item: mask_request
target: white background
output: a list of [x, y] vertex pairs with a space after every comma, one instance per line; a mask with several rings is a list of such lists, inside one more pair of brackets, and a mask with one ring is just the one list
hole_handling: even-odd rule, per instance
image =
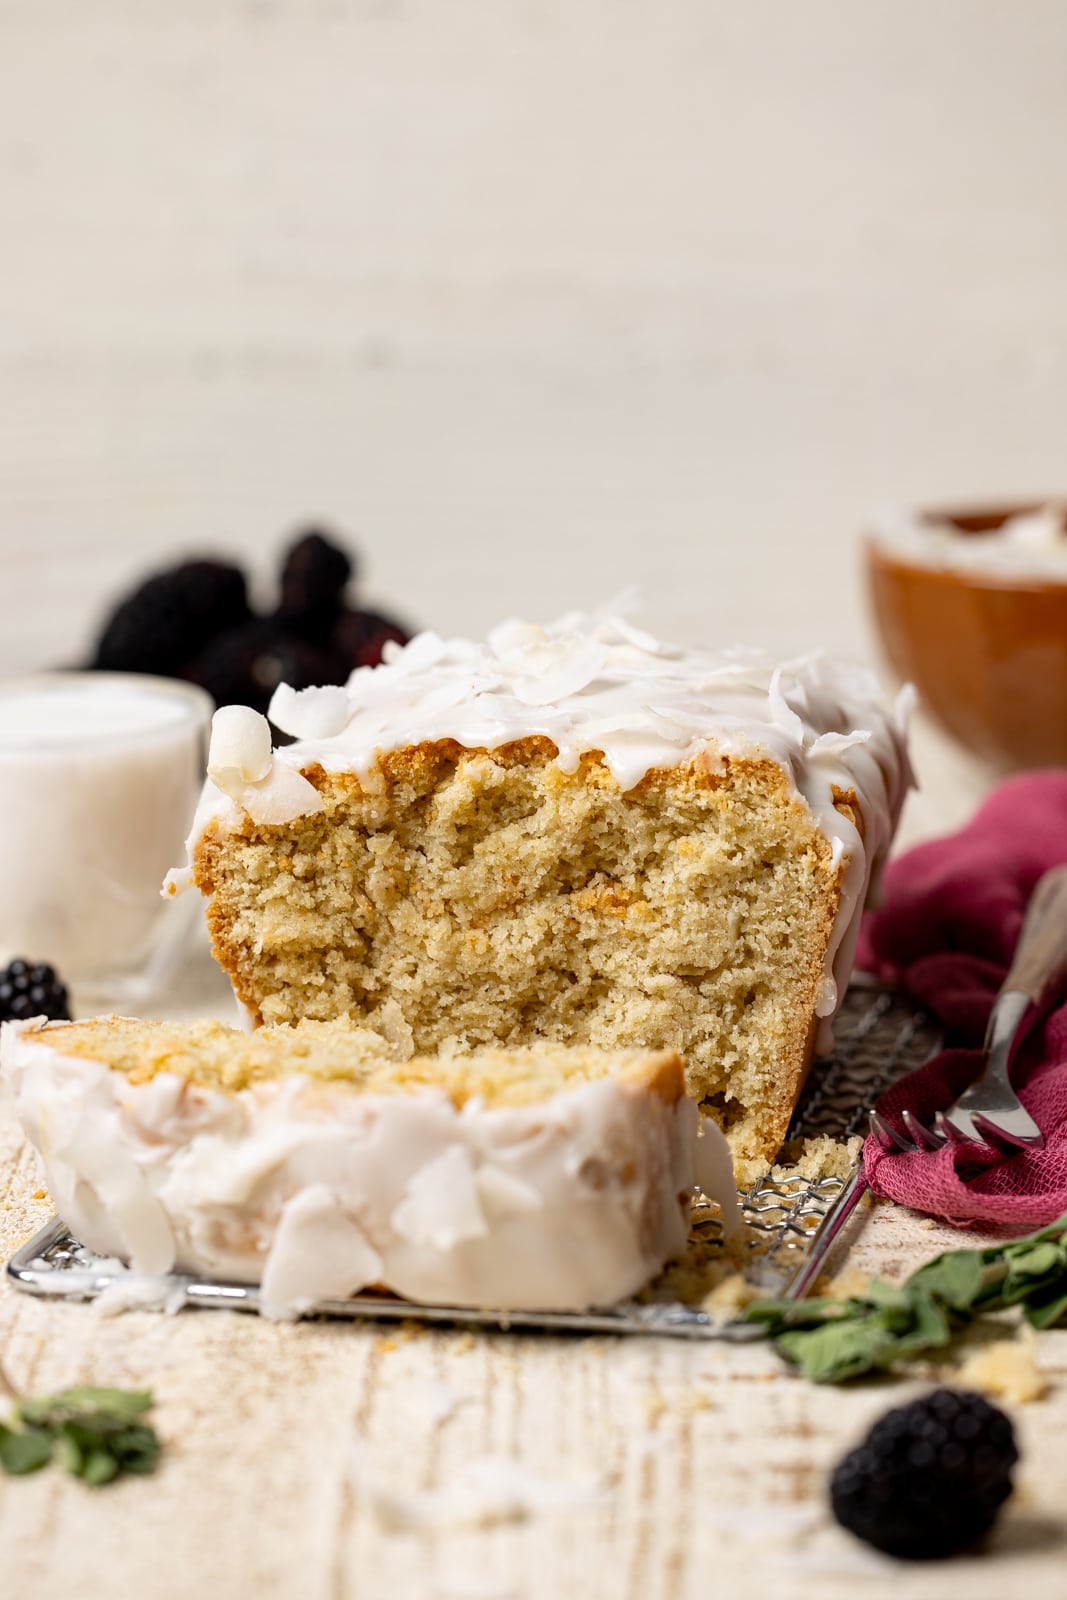
[[1067, 4], [1042, 0], [273, 0], [0, 0], [0, 673], [79, 659], [107, 598], [151, 567], [211, 547], [249, 559], [267, 600], [275, 556], [291, 529], [313, 516], [348, 533], [363, 553], [368, 592], [422, 624], [478, 633], [509, 612], [544, 617], [638, 582], [646, 595], [645, 621], [694, 642], [760, 642], [781, 653], [820, 643], [857, 658], [872, 652], [857, 565], [857, 530], [872, 502], [1061, 493], [1067, 486]]

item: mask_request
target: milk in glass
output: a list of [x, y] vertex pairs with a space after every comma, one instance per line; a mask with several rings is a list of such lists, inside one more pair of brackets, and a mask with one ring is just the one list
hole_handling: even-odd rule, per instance
[[160, 896], [162, 878], [181, 851], [201, 786], [212, 703], [207, 695], [191, 686], [135, 675], [84, 672], [47, 674], [0, 683], [0, 961], [20, 956], [53, 964], [68, 984], [102, 986], [144, 973], [156, 962], [182, 915]]

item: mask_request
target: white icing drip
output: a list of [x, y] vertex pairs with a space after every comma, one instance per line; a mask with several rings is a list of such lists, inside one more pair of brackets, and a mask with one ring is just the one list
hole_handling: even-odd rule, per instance
[[[120, 1261], [113, 1264], [118, 1274], [113, 1282], [96, 1296], [92, 1303], [94, 1313], [101, 1317], [112, 1317], [128, 1312], [148, 1311], [174, 1315], [186, 1305], [186, 1291], [183, 1283], [168, 1276], [156, 1277], [147, 1276], [127, 1270]], [[98, 1265], [95, 1276], [102, 1270]]]
[[285, 1202], [263, 1270], [260, 1307], [267, 1317], [285, 1317], [310, 1309], [318, 1300], [347, 1298], [383, 1275], [383, 1261], [355, 1219], [345, 1211], [336, 1193], [324, 1184], [310, 1184]]
[[768, 691], [768, 698], [773, 719], [795, 742], [798, 748], [803, 749], [805, 732], [803, 720], [799, 714], [790, 704], [783, 689], [782, 682], [785, 669], [780, 666], [773, 671]]
[[[0, 1029], [0, 1064], [25, 1130], [41, 1154], [56, 1207], [83, 1244], [156, 1275], [179, 1268], [262, 1285], [265, 1313], [283, 1317], [373, 1282], [424, 1302], [533, 1309], [577, 1309], [609, 1304], [633, 1292], [685, 1246], [696, 1146], [697, 1109], [687, 1097], [668, 1107], [654, 1092], [609, 1078], [576, 1085], [534, 1105], [492, 1108], [473, 1098], [460, 1111], [440, 1088], [423, 1086], [406, 1093], [360, 1093], [350, 1085], [287, 1075], [229, 1094], [164, 1074], [139, 1084], [97, 1062], [62, 1054], [63, 1026], [37, 1022]], [[727, 1204], [734, 1187], [728, 1158], [715, 1179]]]
[[709, 1116], [700, 1115], [695, 1151], [695, 1171], [697, 1185], [706, 1198], [718, 1202], [721, 1210], [724, 1236], [729, 1241], [740, 1237], [744, 1231], [744, 1221], [734, 1182], [732, 1159], [728, 1143], [723, 1132]]
[[415, 1246], [428, 1246], [445, 1252], [464, 1240], [487, 1237], [488, 1228], [481, 1202], [475, 1169], [465, 1148], [454, 1144], [420, 1169], [410, 1179], [403, 1198], [392, 1214], [391, 1221], [398, 1234]]
[[531, 1213], [540, 1209], [543, 1202], [537, 1190], [488, 1161], [480, 1166], [475, 1175], [479, 1203], [485, 1214], [494, 1220], [517, 1214]]
[[[298, 795], [285, 816], [288, 780], [319, 796], [301, 775], [316, 763], [328, 772], [354, 772], [367, 789], [379, 784], [382, 753], [438, 739], [490, 750], [523, 738], [541, 736], [555, 744], [559, 768], [573, 774], [583, 753], [599, 750], [622, 790], [632, 789], [649, 771], [692, 762], [717, 765], [730, 756], [761, 757], [777, 763], [808, 806], [842, 867], [840, 900], [827, 955], [818, 1015], [830, 1015], [843, 991], [870, 879], [887, 851], [911, 774], [904, 747], [905, 698], [898, 698], [895, 714], [887, 711], [874, 673], [836, 668], [816, 654], [779, 665], [757, 650], [737, 649], [713, 653], [666, 647], [624, 620], [573, 613], [546, 627], [511, 620], [493, 630], [485, 647], [427, 632], [390, 652], [386, 665], [355, 670], [346, 686], [348, 721], [331, 737], [305, 737], [275, 752], [271, 771], [242, 794], [225, 794], [208, 778], [188, 842], [190, 856], [208, 825], [238, 826], [245, 810], [256, 820], [283, 822], [303, 813]], [[301, 692], [301, 725], [338, 718], [336, 688]], [[835, 805], [835, 793], [854, 793], [863, 816], [864, 836]], [[180, 870], [168, 878], [168, 893], [184, 888], [187, 878]]]
[[[41, 1155], [49, 1176], [49, 1190], [64, 1216], [69, 1209], [92, 1219], [95, 1249], [129, 1260], [137, 1271], [153, 1276], [169, 1271], [174, 1263], [174, 1240], [165, 1208], [159, 1203], [140, 1165], [121, 1156], [127, 1141], [121, 1105], [108, 1069], [100, 1063], [75, 1063], [58, 1057], [46, 1084], [36, 1077], [25, 1082], [18, 1108], [26, 1133]], [[0, 1030], [0, 1062], [3, 1058], [4, 1034], [13, 1042], [16, 1025], [6, 1024]]]

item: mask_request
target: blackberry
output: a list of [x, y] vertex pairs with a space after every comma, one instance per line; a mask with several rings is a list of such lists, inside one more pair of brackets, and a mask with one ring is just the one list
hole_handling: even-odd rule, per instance
[[245, 623], [250, 616], [245, 577], [239, 567], [209, 559], [195, 559], [150, 576], [120, 602], [103, 627], [91, 665], [95, 669], [152, 673], [167, 676], [182, 676], [185, 665], [226, 629]]
[[211, 693], [218, 705], [240, 703], [265, 713], [275, 688], [283, 681], [296, 689], [340, 681], [335, 664], [329, 653], [282, 629], [273, 620], [259, 620], [228, 632], [211, 644], [189, 667], [187, 676]]
[[1011, 1471], [1018, 1457], [1011, 1420], [978, 1393], [941, 1388], [908, 1405], [891, 1410], [876, 1422], [863, 1442], [837, 1465], [830, 1486], [831, 1507], [838, 1522], [859, 1538], [894, 1557], [911, 1560], [946, 1558], [974, 1544], [991, 1529], [1000, 1507], [1012, 1492]]
[[14, 960], [0, 972], [0, 1020], [27, 1020], [41, 1015], [54, 1020], [70, 1020], [69, 1002], [67, 989], [52, 967], [44, 963], [34, 963], [21, 958]]
[[329, 634], [342, 608], [344, 591], [353, 573], [353, 564], [347, 553], [329, 538], [320, 532], [312, 530], [300, 537], [289, 549], [284, 560], [281, 577], [281, 596], [276, 618], [280, 626], [316, 643], [324, 641]]
[[383, 645], [390, 640], [406, 645], [410, 636], [408, 630], [394, 619], [374, 611], [345, 609], [338, 618], [331, 639], [331, 647], [339, 658], [341, 664], [342, 682], [355, 667], [377, 665], [381, 661]]

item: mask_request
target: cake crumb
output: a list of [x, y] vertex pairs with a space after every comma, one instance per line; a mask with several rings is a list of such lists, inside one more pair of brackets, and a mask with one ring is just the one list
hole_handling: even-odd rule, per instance
[[781, 1149], [778, 1160], [771, 1170], [770, 1178], [777, 1182], [798, 1177], [816, 1181], [829, 1178], [847, 1179], [859, 1160], [863, 1145], [863, 1138], [857, 1135], [844, 1142], [826, 1135], [788, 1141]]
[[726, 1250], [721, 1240], [690, 1237], [684, 1256], [666, 1267], [636, 1298], [643, 1303], [679, 1302], [724, 1317], [748, 1301], [736, 1298], [747, 1286], [737, 1263]]
[[734, 1271], [715, 1285], [701, 1300], [701, 1308], [717, 1319], [729, 1319], [743, 1311], [745, 1307], [760, 1297], [760, 1291], [739, 1272]]
[[857, 1267], [846, 1264], [830, 1281], [827, 1287], [828, 1294], [837, 1299], [863, 1298], [867, 1295], [871, 1282], [870, 1275]]
[[661, 1417], [668, 1411], [667, 1403], [659, 1389], [651, 1388], [642, 1396], [642, 1405], [647, 1423], [650, 1428], [655, 1428]]
[[1036, 1363], [1036, 1338], [1032, 1329], [1023, 1323], [1015, 1338], [995, 1341], [974, 1350], [957, 1370], [956, 1377], [961, 1384], [980, 1390], [984, 1394], [1021, 1405], [1041, 1398], [1047, 1393], [1048, 1381]]

